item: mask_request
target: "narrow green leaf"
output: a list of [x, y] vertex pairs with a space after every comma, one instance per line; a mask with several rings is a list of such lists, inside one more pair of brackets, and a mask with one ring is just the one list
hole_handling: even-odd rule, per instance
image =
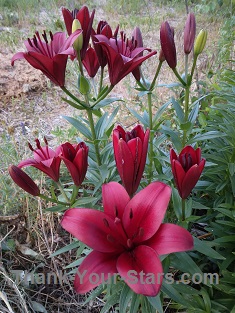
[[45, 211], [50, 212], [61, 212], [67, 209], [68, 208], [64, 205], [57, 205], [47, 208], [45, 208]]
[[218, 131], [210, 131], [202, 134], [198, 134], [191, 139], [187, 142], [187, 145], [191, 144], [195, 142], [207, 140], [214, 138], [221, 137], [223, 137], [227, 135], [223, 133]]
[[161, 300], [160, 298], [160, 294], [156, 295], [158, 296], [152, 297], [147, 297], [147, 298], [150, 303], [158, 312], [159, 313], [164, 313], [162, 306]]
[[69, 251], [73, 249], [78, 248], [80, 246], [80, 242], [78, 241], [76, 241], [72, 243], [67, 245], [51, 254], [50, 257], [50, 258], [58, 255]]
[[90, 130], [80, 121], [79, 120], [72, 117], [64, 116], [62, 116], [62, 117], [75, 127], [80, 133], [90, 140], [92, 140], [92, 136]]
[[66, 102], [71, 106], [75, 108], [80, 110], [84, 110], [85, 109], [84, 105], [85, 106], [87, 105], [81, 101], [78, 102], [82, 105], [80, 106], [78, 105], [72, 101], [67, 99], [63, 97], [62, 96], [62, 100]]
[[153, 123], [155, 126], [156, 121], [157, 123], [158, 121], [166, 109], [171, 103], [171, 101], [169, 101], [167, 102], [160, 107], [156, 113], [153, 119]]
[[120, 296], [119, 304], [119, 308], [120, 312], [126, 312], [129, 304], [134, 293], [133, 292], [129, 287], [126, 283], [123, 288]]
[[111, 97], [113, 98], [109, 98], [101, 100], [101, 101], [92, 108], [96, 109], [99, 109], [104, 107], [116, 101], [123, 101], [122, 99], [115, 97]]
[[199, 252], [203, 254], [212, 258], [217, 259], [224, 260], [225, 258], [216, 251], [209, 246], [206, 242], [198, 239], [199, 238], [194, 237], [194, 249]]
[[170, 299], [172, 299], [178, 303], [182, 304], [183, 305], [187, 308], [189, 308], [189, 302], [185, 299], [183, 297], [179, 292], [175, 289], [173, 284], [167, 284], [165, 280], [163, 280], [163, 283], [161, 289]]
[[149, 123], [146, 123], [146, 121], [141, 115], [137, 113], [134, 109], [128, 108], [128, 109], [141, 123], [147, 128], [149, 125]]
[[180, 104], [173, 98], [171, 99], [173, 107], [175, 110], [177, 116], [181, 124], [182, 123], [183, 123], [185, 118], [184, 115], [183, 109], [182, 108]]

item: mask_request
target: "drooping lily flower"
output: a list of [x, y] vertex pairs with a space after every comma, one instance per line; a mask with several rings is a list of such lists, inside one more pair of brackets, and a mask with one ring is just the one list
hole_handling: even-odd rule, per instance
[[170, 68], [175, 69], [177, 64], [176, 49], [174, 39], [174, 32], [167, 21], [165, 22], [163, 22], [160, 29], [160, 38], [161, 46], [165, 59], [170, 67]]
[[76, 186], [80, 186], [82, 183], [85, 177], [87, 171], [88, 163], [88, 148], [84, 142], [77, 144], [72, 145], [68, 141], [60, 146], [61, 151], [60, 156], [60, 157], [64, 162], [69, 171]]
[[38, 32], [36, 32], [33, 38], [25, 41], [27, 52], [19, 52], [15, 54], [12, 58], [11, 62], [12, 66], [16, 60], [24, 58], [27, 62], [35, 68], [40, 70], [53, 82], [57, 85], [61, 87], [65, 86], [65, 73], [68, 55], [74, 55], [74, 50], [72, 46], [77, 37], [81, 34], [81, 30], [78, 30], [66, 39], [66, 34], [63, 32], [58, 32], [53, 35], [51, 32], [49, 33], [50, 37], [50, 43], [48, 39], [45, 30], [42, 35], [44, 42]]
[[185, 54], [189, 54], [191, 51], [193, 47], [196, 33], [196, 21], [195, 16], [193, 13], [189, 13], [186, 22], [184, 32], [184, 50]]
[[113, 140], [114, 154], [117, 167], [119, 174], [126, 189], [129, 195], [132, 196], [137, 190], [141, 180], [145, 166], [148, 148], [148, 144], [150, 131], [148, 130], [144, 131], [143, 127], [141, 125], [137, 125], [131, 132], [127, 132], [119, 125], [113, 130]]
[[82, 62], [87, 71], [88, 75], [91, 77], [95, 77], [100, 66], [100, 65], [95, 49], [91, 47], [89, 47], [86, 52], [85, 56]]
[[124, 279], [126, 283], [135, 293], [150, 296], [156, 296], [161, 289], [163, 268], [159, 256], [170, 253], [191, 250], [193, 247], [193, 239], [190, 233], [185, 229], [177, 225], [167, 223], [162, 225], [163, 219], [170, 199], [171, 191], [170, 187], [160, 182], [153, 182], [137, 194], [130, 200], [126, 190], [119, 184], [115, 182], [111, 182], [102, 186], [102, 191], [104, 212], [93, 209], [81, 208], [74, 208], [66, 211], [61, 223], [62, 227], [79, 240], [83, 242], [94, 250], [82, 261], [75, 278], [74, 286], [77, 293], [83, 294], [94, 288], [117, 273]]
[[[127, 75], [132, 72], [137, 68], [147, 59], [157, 52], [150, 49], [142, 47], [137, 47], [135, 43], [130, 40], [126, 39], [126, 37], [122, 31], [120, 39], [114, 38], [110, 38], [110, 39], [103, 35], [98, 35], [94, 36], [96, 39], [95, 45], [101, 45], [106, 55], [108, 62], [109, 78], [112, 86], [114, 86]], [[145, 50], [149, 52], [146, 56], [141, 56], [141, 53]]]
[[34, 153], [34, 158], [21, 161], [18, 165], [19, 169], [27, 166], [32, 166], [38, 169], [43, 172], [47, 175], [53, 180], [57, 182], [59, 179], [59, 175], [61, 159], [59, 155], [60, 151], [60, 147], [58, 147], [55, 151], [48, 147], [48, 143], [45, 137], [44, 140], [46, 145], [45, 147], [41, 147], [40, 141], [37, 139], [35, 140], [37, 148], [38, 149], [33, 149], [32, 145], [29, 142], [29, 147]]
[[119, 27], [118, 25], [116, 29], [113, 34], [111, 27], [106, 21], [100, 21], [98, 24], [96, 32], [95, 31], [93, 28], [92, 33], [92, 39], [97, 56], [101, 67], [103, 68], [105, 67], [107, 63], [107, 59], [106, 54], [100, 45], [96, 45], [95, 42], [99, 42], [98, 41], [95, 36], [96, 35], [103, 35], [109, 39], [112, 38], [116, 38], [118, 33]]
[[171, 149], [170, 154], [170, 159], [174, 178], [179, 194], [183, 200], [187, 198], [198, 181], [203, 170], [205, 165], [206, 160], [201, 157], [201, 151], [200, 147], [195, 150], [190, 146], [185, 146], [181, 152], [178, 157], [173, 149]]
[[75, 19], [79, 20], [79, 21], [81, 25], [83, 40], [83, 44], [82, 48], [80, 52], [81, 60], [83, 60], [85, 56], [88, 46], [91, 34], [93, 21], [94, 19], [95, 10], [92, 11], [90, 15], [89, 10], [87, 6], [83, 6], [80, 10], [76, 9], [72, 11], [70, 11], [66, 8], [62, 8], [62, 12], [67, 31], [70, 36], [72, 32], [72, 28], [73, 20]]
[[10, 175], [13, 181], [21, 188], [27, 192], [34, 196], [39, 196], [40, 192], [40, 191], [38, 187], [32, 179], [22, 170], [18, 167], [14, 165], [10, 165], [8, 169]]

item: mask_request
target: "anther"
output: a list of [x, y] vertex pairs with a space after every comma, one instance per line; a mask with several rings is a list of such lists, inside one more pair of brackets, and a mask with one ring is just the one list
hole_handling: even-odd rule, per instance
[[104, 218], [103, 221], [105, 226], [109, 228], [109, 224], [106, 218]]
[[130, 211], [130, 215], [129, 216], [131, 220], [133, 217], [133, 212], [131, 207]]

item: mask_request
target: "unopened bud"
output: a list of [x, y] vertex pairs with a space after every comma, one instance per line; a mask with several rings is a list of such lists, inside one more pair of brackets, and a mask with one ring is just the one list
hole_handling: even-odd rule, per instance
[[192, 50], [195, 38], [196, 30], [196, 22], [195, 17], [193, 13], [189, 13], [186, 22], [184, 32], [184, 50], [185, 54], [189, 54], [191, 51]]
[[207, 31], [205, 30], [201, 30], [198, 35], [195, 41], [194, 50], [194, 55], [197, 56], [202, 53], [203, 50], [205, 46], [207, 38]]
[[[73, 44], [73, 46], [76, 51], [80, 51], [82, 49], [83, 45], [83, 34], [81, 33], [78, 37]], [[81, 29], [81, 25], [79, 20], [78, 19], [74, 19], [72, 25], [72, 32], [73, 34], [76, 30]]]
[[174, 39], [174, 31], [170, 26], [168, 22], [163, 22], [160, 29], [160, 38], [161, 46], [165, 59], [170, 67], [171, 68], [173, 69], [176, 68], [177, 63], [176, 50]]
[[79, 90], [82, 95], [86, 95], [88, 94], [90, 90], [90, 86], [89, 82], [84, 76], [80, 75], [79, 74], [78, 81], [78, 86]]
[[38, 196], [40, 195], [40, 191], [38, 187], [30, 177], [22, 170], [18, 167], [14, 165], [10, 165], [8, 169], [10, 175], [13, 181], [21, 188], [27, 192], [34, 196]]

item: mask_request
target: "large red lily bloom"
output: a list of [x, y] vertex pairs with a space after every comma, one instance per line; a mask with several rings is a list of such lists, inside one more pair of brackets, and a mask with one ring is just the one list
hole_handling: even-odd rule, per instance
[[148, 148], [148, 144], [150, 131], [148, 130], [144, 131], [143, 127], [141, 125], [137, 125], [131, 132], [127, 132], [119, 125], [113, 130], [113, 140], [114, 154], [117, 167], [119, 174], [126, 189], [129, 195], [132, 196], [137, 190], [141, 180], [145, 166]]
[[21, 161], [18, 165], [19, 169], [28, 166], [32, 166], [38, 169], [43, 172], [51, 178], [52, 180], [57, 181], [59, 180], [59, 175], [61, 159], [59, 155], [60, 151], [60, 147], [58, 147], [55, 151], [48, 147], [48, 144], [45, 138], [46, 147], [41, 147], [41, 145], [38, 139], [35, 140], [37, 147], [37, 149], [33, 149], [33, 147], [29, 143], [29, 147], [34, 153], [34, 158]]
[[183, 200], [187, 198], [198, 181], [203, 170], [205, 165], [206, 160], [201, 158], [201, 151], [200, 147], [195, 150], [190, 146], [185, 146], [181, 152], [178, 157], [173, 149], [171, 149], [170, 154], [170, 159], [174, 178], [179, 194]]
[[66, 39], [66, 34], [63, 32], [58, 32], [53, 35], [50, 31], [50, 37], [51, 41], [49, 43], [45, 30], [42, 36], [44, 40], [43, 42], [38, 32], [36, 32], [33, 38], [25, 42], [27, 52], [19, 52], [15, 54], [12, 58], [11, 62], [12, 66], [16, 60], [24, 58], [27, 62], [35, 68], [40, 70], [53, 82], [57, 85], [61, 87], [65, 86], [65, 73], [68, 55], [74, 55], [74, 50], [72, 46], [77, 37], [81, 34], [81, 30], [78, 30]]
[[[136, 41], [132, 42], [133, 41], [127, 39], [122, 31], [120, 39], [114, 38], [110, 38], [110, 39], [103, 35], [98, 35], [94, 36], [96, 39], [95, 45], [101, 45], [106, 55], [108, 61], [108, 65], [109, 77], [111, 85], [114, 86], [127, 75], [132, 72], [137, 68], [147, 59], [157, 52], [150, 49], [136, 46]], [[145, 50], [149, 52], [146, 56], [141, 55], [141, 53]]]
[[90, 15], [89, 10], [87, 6], [83, 6], [80, 10], [76, 9], [72, 11], [70, 11], [66, 8], [62, 8], [62, 12], [67, 31], [70, 36], [72, 32], [72, 24], [74, 19], [78, 19], [81, 25], [83, 40], [83, 44], [82, 48], [80, 52], [81, 60], [83, 60], [85, 56], [88, 46], [92, 30], [92, 26], [94, 18], [95, 10], [92, 11]]
[[177, 64], [176, 49], [174, 39], [174, 32], [167, 21], [165, 22], [163, 22], [160, 29], [160, 39], [162, 51], [164, 55], [164, 57], [170, 67], [170, 68], [175, 69]]
[[[66, 211], [60, 225], [78, 239], [94, 250], [83, 260], [76, 275], [74, 284], [75, 290], [79, 293], [85, 293], [94, 288], [117, 273], [124, 279], [126, 283], [135, 293], [150, 296], [155, 296], [160, 290], [162, 281], [163, 269], [159, 256], [165, 254], [189, 250], [193, 249], [193, 239], [190, 233], [185, 229], [177, 225], [167, 223], [162, 225], [162, 223], [170, 198], [171, 192], [171, 188], [163, 183], [159, 182], [153, 182], [130, 199], [125, 189], [119, 184], [115, 182], [111, 182], [102, 186], [102, 191], [104, 212], [93, 209], [81, 208], [74, 208]], [[151, 275], [151, 283], [149, 280]]]
[[88, 148], [84, 142], [77, 144], [72, 145], [68, 141], [60, 146], [61, 151], [60, 156], [61, 158], [64, 162], [69, 171], [76, 186], [80, 186], [84, 179], [87, 171], [88, 165]]

